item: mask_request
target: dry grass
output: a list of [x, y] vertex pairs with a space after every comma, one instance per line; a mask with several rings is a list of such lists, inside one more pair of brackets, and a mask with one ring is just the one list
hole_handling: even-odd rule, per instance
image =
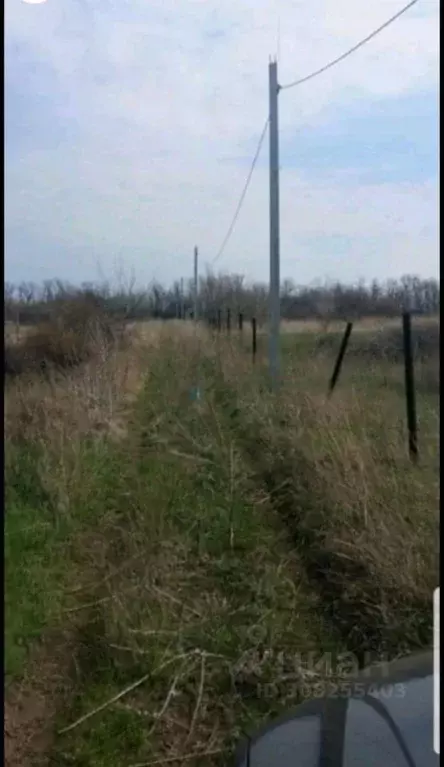
[[[7, 440], [20, 436], [26, 439], [40, 439], [47, 443], [54, 438], [74, 442], [86, 435], [106, 430], [114, 431], [125, 414], [129, 396], [135, 397], [142, 382], [143, 363], [146, 358], [146, 338], [143, 345], [134, 337], [125, 349], [118, 342], [113, 347], [98, 337], [94, 353], [90, 359], [82, 365], [68, 372], [51, 367], [47, 375], [28, 374], [6, 382], [5, 393], [5, 428]], [[151, 337], [155, 344], [156, 333]]]
[[33, 326], [26, 326], [18, 323], [10, 322], [5, 322], [4, 327], [4, 337], [5, 345], [11, 345], [19, 343], [27, 336], [33, 333], [35, 329]]
[[[71, 650], [77, 672], [70, 683], [71, 700], [53, 717], [55, 691], [49, 679], [39, 700], [38, 718], [21, 717], [27, 753], [17, 749], [23, 764], [36, 764], [46, 697], [49, 735], [43, 739], [58, 764], [116, 765], [198, 754], [190, 763], [225, 764], [232, 745], [241, 735], [240, 727], [248, 728], [301, 696], [302, 684], [314, 681], [300, 662], [295, 668], [292, 685], [285, 680], [271, 698], [269, 686], [284, 677], [276, 652], [287, 650], [291, 662], [297, 648], [315, 648], [329, 644], [316, 613], [316, 595], [306, 592], [297, 557], [280, 538], [280, 531], [267, 522], [267, 495], [250, 483], [241, 457], [212, 401], [205, 360], [216, 361], [218, 350], [206, 341], [206, 331], [157, 323], [132, 329], [132, 343], [125, 347], [97, 346], [94, 357], [71, 371], [18, 377], [8, 383], [6, 394], [7, 484], [7, 576], [6, 633], [8, 674], [17, 674], [23, 664], [29, 642], [52, 626], [65, 626], [75, 638]], [[206, 394], [204, 402], [193, 407], [189, 393], [198, 372]], [[31, 688], [38, 676], [34, 663], [43, 668], [37, 655], [27, 672]], [[264, 648], [271, 645], [277, 650], [270, 658], [264, 657]], [[53, 741], [53, 726], [66, 731]], [[27, 567], [19, 567], [25, 550]]]
[[[437, 413], [430, 403], [428, 456], [415, 468], [408, 462], [396, 390], [387, 385], [362, 387], [362, 380], [343, 378], [336, 396], [328, 402], [324, 393], [331, 361], [300, 350], [286, 362], [287, 380], [277, 401], [267, 393], [259, 354], [256, 373], [239, 343], [212, 337], [191, 323], [157, 323], [128, 326], [128, 343], [97, 342], [92, 356], [79, 367], [42, 376], [15, 377], [6, 387], [7, 587], [6, 621], [7, 669], [16, 673], [24, 664], [23, 646], [53, 625], [67, 626], [75, 637], [70, 699], [48, 725], [62, 732], [46, 746], [57, 765], [120, 767], [176, 758], [192, 765], [226, 765], [232, 745], [242, 734], [312, 692], [325, 671], [307, 668], [304, 657], [344, 651], [401, 654], [430, 640], [430, 594], [437, 580]], [[199, 384], [202, 400], [193, 403], [190, 391]], [[31, 744], [24, 765], [36, 763]]]
[[[347, 359], [339, 386], [331, 400], [326, 397], [327, 384], [333, 368], [334, 355], [319, 354], [315, 343], [298, 343], [296, 335], [284, 358], [285, 376], [278, 402], [265, 393], [261, 378], [255, 381], [240, 376], [240, 368], [232, 361], [224, 366], [224, 378], [238, 413], [236, 428], [267, 490], [275, 493], [275, 502], [301, 550], [307, 568], [325, 597], [325, 608], [343, 629], [352, 648], [384, 646], [391, 652], [410, 650], [431, 640], [430, 595], [438, 582], [439, 478], [439, 362], [434, 355], [417, 367], [420, 463], [413, 467], [407, 452], [402, 364], [385, 363], [373, 355], [360, 366], [354, 357]], [[432, 356], [438, 351], [431, 345]]]
[[23, 374], [50, 367], [65, 368], [74, 366], [86, 360], [94, 358], [104, 345], [110, 344], [115, 346], [117, 342], [125, 343], [125, 328], [119, 328], [101, 309], [94, 301], [81, 297], [68, 300], [61, 305], [58, 312], [50, 320], [43, 322], [22, 335], [15, 337], [8, 345], [7, 338], [5, 345], [5, 372], [11, 375]]
[[[324, 335], [340, 333], [344, 331], [345, 323], [341, 320], [333, 320], [329, 321], [320, 319], [318, 320], [284, 320], [281, 324], [281, 332], [285, 334], [312, 334], [316, 333]], [[353, 333], [368, 333], [381, 332], [399, 329], [401, 322], [400, 318], [368, 317], [363, 317], [354, 322]], [[433, 326], [439, 323], [439, 317], [431, 316], [415, 317], [415, 324], [424, 327]]]

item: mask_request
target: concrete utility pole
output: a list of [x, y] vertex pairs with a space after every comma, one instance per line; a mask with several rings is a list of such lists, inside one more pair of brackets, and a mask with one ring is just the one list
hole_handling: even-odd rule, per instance
[[193, 302], [194, 304], [193, 309], [196, 346], [196, 384], [191, 393], [192, 399], [199, 401], [201, 399], [200, 378], [200, 349], [198, 329], [198, 320], [199, 308], [198, 304], [199, 292], [198, 257], [198, 249], [195, 245], [194, 252], [194, 279]]
[[184, 280], [185, 279], [181, 278], [180, 283], [180, 318], [181, 320], [185, 319], [184, 312]]
[[197, 245], [194, 249], [194, 305], [193, 310], [194, 318], [194, 322], [197, 323], [198, 319], [198, 250]]
[[279, 345], [280, 323], [280, 235], [279, 212], [279, 156], [278, 133], [278, 97], [279, 87], [277, 77], [277, 62], [272, 60], [269, 64], [269, 152], [270, 174], [270, 275], [269, 298], [269, 365], [272, 390], [276, 390], [279, 382]]

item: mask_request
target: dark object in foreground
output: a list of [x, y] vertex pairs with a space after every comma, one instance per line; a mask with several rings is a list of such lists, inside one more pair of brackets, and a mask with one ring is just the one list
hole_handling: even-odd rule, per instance
[[254, 364], [256, 360], [257, 346], [257, 327], [256, 318], [252, 318], [251, 322], [252, 326], [252, 356], [253, 362]]
[[332, 376], [329, 383], [329, 393], [331, 394], [334, 389], [338, 379], [342, 365], [343, 360], [353, 326], [353, 322], [347, 322], [346, 328], [341, 344], [338, 356], [334, 369]]
[[409, 453], [412, 460], [416, 461], [418, 457], [418, 448], [417, 425], [414, 373], [413, 351], [411, 327], [411, 314], [406, 311], [403, 315], [403, 334], [404, 356], [405, 378], [406, 403]]
[[342, 685], [330, 685], [323, 698], [303, 703], [292, 712], [267, 725], [239, 748], [232, 767], [333, 767], [414, 767], [437, 767], [440, 757], [433, 751], [433, 653], [429, 652], [366, 670]]

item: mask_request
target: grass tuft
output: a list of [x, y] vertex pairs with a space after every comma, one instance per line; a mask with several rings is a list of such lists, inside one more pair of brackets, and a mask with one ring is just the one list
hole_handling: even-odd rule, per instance
[[[260, 348], [255, 371], [241, 341], [220, 338], [186, 323], [155, 323], [129, 327], [126, 343], [97, 335], [82, 362], [69, 370], [52, 368], [45, 376], [34, 371], [7, 381], [5, 395], [6, 462], [5, 466], [6, 656], [9, 744], [26, 743], [10, 764], [54, 763], [74, 767], [175, 763], [226, 765], [238, 738], [302, 699], [313, 696], [326, 678], [347, 676], [367, 651], [373, 660], [401, 655], [431, 642], [431, 593], [438, 580], [438, 406], [433, 391], [422, 389], [417, 401], [421, 419], [421, 462], [412, 467], [406, 452], [401, 366], [385, 359], [346, 358], [335, 396], [327, 400], [326, 390], [335, 350], [320, 349], [313, 333], [287, 334], [283, 346], [284, 381], [278, 398], [270, 395]], [[25, 726], [18, 714], [17, 691], [25, 682], [30, 692], [40, 689], [39, 728], [31, 711]], [[48, 675], [41, 656], [51, 642], [57, 668]], [[196, 402], [190, 394], [197, 384], [203, 396]], [[59, 699], [57, 678], [64, 680], [64, 695]], [[43, 728], [48, 736], [43, 745], [36, 732]]]

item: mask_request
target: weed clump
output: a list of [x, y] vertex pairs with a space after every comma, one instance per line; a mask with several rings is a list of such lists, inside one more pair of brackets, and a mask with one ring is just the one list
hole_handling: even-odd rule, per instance
[[92, 357], [106, 353], [106, 349], [117, 340], [121, 343], [124, 337], [122, 330], [108, 314], [99, 298], [95, 296], [82, 295], [58, 302], [50, 317], [39, 324], [18, 343], [14, 344], [10, 342], [5, 345], [5, 374], [14, 375], [52, 368], [64, 369], [69, 368], [91, 359]]

